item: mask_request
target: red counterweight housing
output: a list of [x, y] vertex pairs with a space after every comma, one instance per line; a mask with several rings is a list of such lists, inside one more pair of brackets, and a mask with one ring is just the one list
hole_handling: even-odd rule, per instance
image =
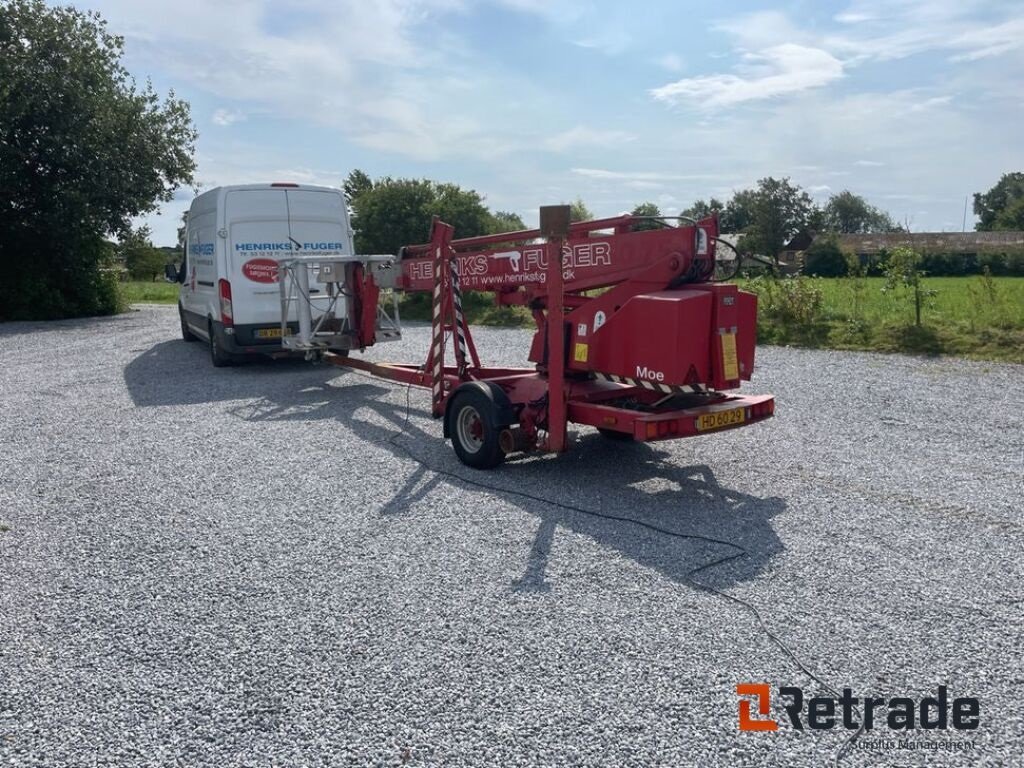
[[[738, 290], [733, 284], [699, 283], [675, 289], [649, 292], [622, 298], [620, 305], [614, 290], [592, 300], [567, 315], [567, 368], [571, 371], [587, 371], [627, 380], [644, 381], [671, 387], [698, 387], [721, 390], [738, 388], [742, 380], [750, 380], [753, 369], [756, 334], [756, 295]], [[541, 329], [532, 347], [531, 361], [542, 362], [544, 356], [544, 333]]]

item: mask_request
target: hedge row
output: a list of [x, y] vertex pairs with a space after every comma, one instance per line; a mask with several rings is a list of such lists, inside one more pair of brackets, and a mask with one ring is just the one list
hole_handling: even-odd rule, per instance
[[[1024, 276], [1024, 250], [1003, 253], [964, 254], [960, 253], [922, 253], [920, 267], [927, 274], [935, 276], [964, 276], [981, 274], [987, 268], [994, 276]], [[826, 238], [814, 242], [804, 253], [804, 274], [828, 277], [847, 276], [849, 269], [850, 254], [845, 253], [834, 239]], [[889, 253], [882, 251], [868, 256], [861, 255], [859, 260], [868, 275], [882, 275]]]

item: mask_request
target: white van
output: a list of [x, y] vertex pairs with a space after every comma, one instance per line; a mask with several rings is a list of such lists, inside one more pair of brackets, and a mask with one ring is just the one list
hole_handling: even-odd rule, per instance
[[[184, 261], [177, 270], [170, 266], [168, 276], [180, 282], [179, 305], [182, 337], [187, 341], [202, 339], [208, 343], [214, 366], [229, 365], [236, 354], [281, 353], [282, 314], [278, 277], [278, 261], [299, 256], [336, 257], [355, 253], [345, 198], [340, 189], [292, 183], [269, 183], [218, 187], [195, 197], [188, 213]], [[314, 278], [310, 286], [310, 294], [321, 293], [325, 287]], [[288, 319], [290, 326], [295, 320], [293, 307]], [[342, 317], [345, 311], [343, 304], [337, 308]]]

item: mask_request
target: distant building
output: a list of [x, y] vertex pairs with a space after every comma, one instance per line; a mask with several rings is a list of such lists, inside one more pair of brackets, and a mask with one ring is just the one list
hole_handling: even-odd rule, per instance
[[984, 232], [894, 233], [864, 234], [838, 234], [838, 244], [842, 250], [864, 257], [868, 257], [906, 245], [921, 254], [934, 253], [971, 256], [987, 253], [1003, 253], [1024, 250], [1024, 231], [988, 231]]

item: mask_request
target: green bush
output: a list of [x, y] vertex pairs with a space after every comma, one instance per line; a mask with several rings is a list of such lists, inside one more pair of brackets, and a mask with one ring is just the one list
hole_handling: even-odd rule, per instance
[[784, 325], [803, 326], [811, 325], [823, 319], [824, 296], [821, 289], [814, 279], [803, 276], [793, 276], [782, 278], [777, 278], [770, 276], [760, 276], [752, 279], [747, 286], [759, 295], [759, 314]]
[[978, 258], [979, 273], [983, 273], [986, 267], [995, 276], [1024, 276], [1024, 252], [1018, 250], [1017, 252], [981, 254]]
[[921, 269], [931, 275], [938, 276], [959, 276], [976, 274], [980, 271], [978, 257], [974, 254], [925, 253], [921, 256], [920, 265]]
[[804, 273], [808, 275], [827, 277], [841, 277], [847, 275], [847, 258], [839, 246], [838, 238], [831, 234], [816, 239], [804, 253]]
[[[113, 314], [124, 311], [125, 306], [119, 283], [122, 269], [115, 259], [108, 243], [98, 237], [85, 237], [76, 244], [62, 242], [44, 245], [35, 242], [33, 251], [19, 249], [17, 242], [0, 243], [0, 263], [7, 265], [7, 274], [0, 284], [0, 320], [37, 320]], [[17, 258], [17, 252], [35, 252], [34, 258]]]

